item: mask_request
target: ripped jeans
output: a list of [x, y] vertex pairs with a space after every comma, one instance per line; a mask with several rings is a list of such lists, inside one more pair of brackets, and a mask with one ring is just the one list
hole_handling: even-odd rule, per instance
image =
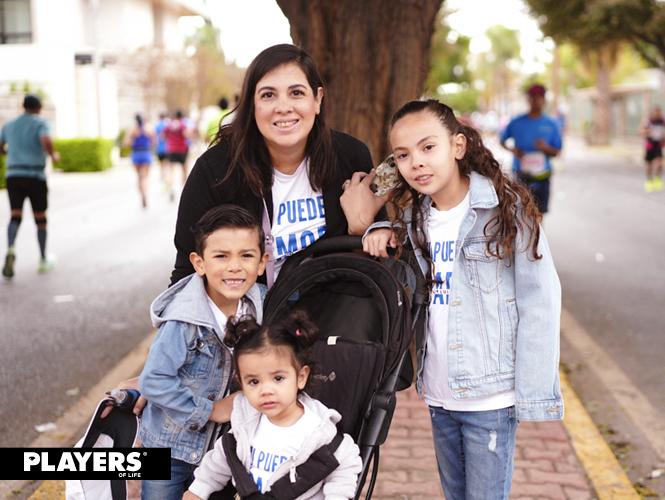
[[469, 412], [449, 411], [439, 407], [429, 406], [433, 436], [441, 483], [447, 500], [507, 500], [511, 489], [516, 438], [518, 423], [514, 406], [497, 410]]

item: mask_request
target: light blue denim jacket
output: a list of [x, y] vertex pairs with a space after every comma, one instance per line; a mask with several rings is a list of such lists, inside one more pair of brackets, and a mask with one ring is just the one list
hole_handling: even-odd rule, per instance
[[[209, 306], [203, 278], [194, 273], [178, 282], [155, 299], [151, 306], [151, 317], [153, 324], [159, 330], [153, 342], [144, 368], [139, 380], [139, 390], [148, 401], [142, 415], [139, 436], [145, 447], [171, 448], [171, 457], [196, 465], [206, 452], [215, 424], [208, 422], [214, 403], [226, 396], [232, 372], [232, 359], [230, 349], [222, 343], [223, 335]], [[244, 297], [249, 303], [249, 309], [258, 322], [262, 322], [262, 306], [266, 291], [265, 286], [256, 283]]]
[[[458, 249], [450, 284], [450, 310], [448, 326], [448, 382], [454, 398], [459, 399], [487, 396], [514, 388], [516, 392], [516, 413], [518, 420], [541, 421], [563, 419], [563, 406], [558, 373], [561, 301], [561, 288], [545, 236], [541, 229], [538, 252], [543, 258], [535, 261], [531, 251], [524, 251], [528, 240], [522, 232], [518, 233], [517, 250], [510, 260], [510, 268], [504, 264], [509, 262], [492, 256], [487, 252], [488, 236], [484, 236], [484, 227], [497, 212], [498, 198], [492, 182], [487, 178], [474, 172], [470, 177], [470, 208], [462, 222], [456, 244]], [[417, 390], [422, 397], [422, 376], [426, 347], [426, 331], [416, 337], [417, 365]], [[427, 263], [420, 250], [414, 249], [423, 272], [427, 273]], [[409, 238], [413, 241], [410, 224], [412, 210], [409, 206], [405, 212]], [[423, 200], [426, 232], [431, 198]], [[366, 234], [379, 227], [390, 227], [390, 221], [371, 225]]]

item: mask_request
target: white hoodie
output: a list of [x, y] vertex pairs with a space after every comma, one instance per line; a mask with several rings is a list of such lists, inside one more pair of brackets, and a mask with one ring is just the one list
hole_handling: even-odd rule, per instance
[[[349, 435], [345, 434], [334, 455], [340, 465], [328, 477], [294, 500], [347, 500], [354, 497], [358, 475], [363, 467], [357, 446]], [[215, 491], [221, 490], [232, 477], [231, 470], [227, 462], [222, 444], [222, 439], [218, 439], [213, 449], [208, 452], [195, 472], [195, 481], [189, 486], [190, 491], [205, 500]], [[241, 392], [235, 399], [231, 420], [232, 430], [237, 442], [237, 456], [248, 471], [251, 463], [251, 442], [260, 420], [261, 413], [252, 407], [246, 397]], [[300, 402], [321, 418], [322, 422], [303, 447], [295, 458], [295, 466], [302, 464], [320, 447], [331, 442], [337, 434], [336, 424], [342, 419], [337, 411], [327, 408], [320, 402], [303, 393], [299, 398]], [[267, 483], [267, 490], [277, 480], [289, 473], [292, 461], [288, 460], [277, 467]]]

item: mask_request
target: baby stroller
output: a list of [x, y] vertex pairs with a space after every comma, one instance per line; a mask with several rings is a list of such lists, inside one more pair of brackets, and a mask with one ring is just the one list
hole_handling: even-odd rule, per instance
[[363, 466], [359, 479], [355, 499], [360, 497], [372, 463], [372, 473], [365, 499], [370, 500], [378, 472], [379, 447], [386, 439], [396, 404], [395, 391], [407, 388], [411, 383], [414, 371], [408, 349], [415, 331], [424, 328], [424, 316], [421, 312], [429, 299], [424, 278], [413, 254], [405, 249], [399, 260], [374, 258], [347, 251], [362, 247], [361, 236], [342, 236], [320, 240], [287, 260], [266, 299], [264, 306], [264, 321], [270, 322], [293, 309], [305, 309], [320, 329], [319, 340], [314, 347], [317, 371], [314, 397], [343, 415], [338, 429], [352, 436], [360, 449]]

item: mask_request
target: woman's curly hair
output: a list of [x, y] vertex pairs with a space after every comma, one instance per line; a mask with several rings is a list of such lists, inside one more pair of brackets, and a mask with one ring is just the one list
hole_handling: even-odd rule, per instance
[[[502, 171], [501, 167], [489, 149], [484, 146], [481, 136], [476, 130], [460, 121], [456, 118], [452, 109], [436, 100], [430, 99], [409, 102], [395, 113], [390, 124], [389, 133], [400, 119], [408, 115], [421, 112], [428, 112], [436, 117], [451, 136], [464, 135], [467, 140], [465, 156], [457, 162], [461, 176], [470, 176], [472, 171], [492, 180], [499, 202], [497, 211], [484, 228], [484, 234], [490, 237], [486, 247], [489, 254], [502, 259], [507, 256], [508, 267], [512, 256], [517, 250], [517, 238], [520, 233], [527, 235], [525, 251], [531, 250], [532, 257], [536, 260], [543, 258], [537, 251], [540, 235], [540, 222], [542, 218], [529, 189], [521, 183], [510, 180]], [[407, 226], [404, 220], [405, 207], [410, 203], [413, 207], [411, 225], [415, 246], [421, 250], [427, 261], [432, 277], [433, 263], [424, 236], [424, 210], [422, 203], [424, 196], [410, 186], [400, 174], [400, 183], [390, 196], [390, 201], [395, 207], [395, 217], [392, 227], [400, 242], [405, 241]]]

